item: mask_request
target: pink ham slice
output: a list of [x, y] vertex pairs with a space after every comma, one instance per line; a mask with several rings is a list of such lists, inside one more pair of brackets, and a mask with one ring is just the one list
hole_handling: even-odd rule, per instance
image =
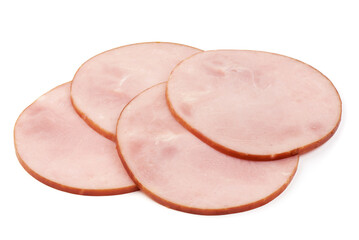
[[338, 127], [341, 116], [341, 100], [333, 84], [320, 72], [306, 64], [291, 58], [271, 53], [252, 51], [228, 50], [218, 50], [200, 53], [189, 58], [178, 65], [171, 74], [167, 87], [167, 100], [172, 113], [181, 124], [206, 143], [220, 151], [235, 157], [256, 160], [262, 160], [279, 159], [308, 151], [322, 144], [332, 136]]
[[118, 156], [116, 149], [116, 145], [111, 141], [98, 134], [86, 125], [86, 124], [76, 113], [72, 107], [70, 99], [70, 83], [67, 83], [54, 89], [42, 96], [31, 105], [25, 109], [16, 122], [14, 134], [15, 140], [15, 145], [18, 158], [23, 167], [34, 177], [45, 184], [57, 189], [72, 193], [87, 195], [109, 195], [130, 192], [138, 189], [127, 174]]
[[132, 98], [145, 89], [163, 81], [167, 81], [170, 73], [174, 66], [182, 60], [202, 50], [183, 45], [171, 43], [142, 43], [120, 47], [100, 54], [90, 59], [82, 65], [75, 75], [72, 83], [71, 94], [73, 104], [76, 110], [79, 114], [91, 127], [104, 136], [115, 141], [115, 137], [116, 125], [118, 117], [123, 108]]
[[215, 150], [195, 137], [178, 123], [173, 117], [167, 107], [165, 95], [165, 83], [152, 87], [136, 97], [125, 107], [119, 119], [117, 129], [117, 147], [122, 160], [131, 177], [141, 190], [158, 202], [168, 207], [182, 211], [199, 214], [224, 214], [244, 211], [258, 207], [270, 201], [280, 194], [288, 185], [297, 170], [298, 156], [276, 161], [249, 161], [231, 157]]

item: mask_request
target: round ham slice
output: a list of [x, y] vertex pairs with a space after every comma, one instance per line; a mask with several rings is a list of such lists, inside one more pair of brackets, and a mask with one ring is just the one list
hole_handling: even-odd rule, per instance
[[104, 136], [115, 141], [115, 135], [117, 119], [124, 106], [135, 96], [143, 90], [163, 81], [167, 81], [171, 71], [181, 60], [201, 51], [195, 48], [183, 45], [171, 43], [160, 43], [152, 42], [129, 45], [110, 50], [100, 54], [90, 59], [81, 66], [75, 75], [72, 83], [71, 92], [72, 101], [76, 111], [92, 128]]
[[42, 96], [22, 112], [15, 125], [14, 133], [16, 153], [21, 164], [34, 178], [47, 185], [60, 190], [72, 193], [86, 195], [108, 195], [125, 193], [137, 190], [137, 188], [126, 172], [118, 156], [115, 143], [105, 138], [97, 133], [87, 126], [85, 122], [76, 114], [72, 107], [70, 97], [70, 83], [66, 83], [54, 89]]
[[219, 151], [235, 157], [256, 160], [269, 160], [283, 158], [308, 151], [322, 144], [332, 136], [338, 127], [341, 117], [341, 101], [337, 91], [329, 79], [312, 67], [300, 61], [284, 56], [267, 52], [236, 50], [217, 50], [197, 54], [180, 63], [173, 71], [168, 82], [166, 95], [171, 112], [182, 125], [202, 140]]
[[119, 119], [117, 129], [117, 148], [125, 167], [137, 186], [156, 201], [168, 207], [181, 211], [198, 214], [225, 214], [243, 211], [258, 207], [270, 201], [280, 194], [287, 186], [296, 172], [298, 161], [298, 156], [276, 161], [253, 161], [243, 160], [226, 155], [217, 151], [201, 141], [180, 125], [171, 114], [166, 103], [165, 90], [166, 86], [164, 82], [147, 90], [133, 99], [124, 109]]

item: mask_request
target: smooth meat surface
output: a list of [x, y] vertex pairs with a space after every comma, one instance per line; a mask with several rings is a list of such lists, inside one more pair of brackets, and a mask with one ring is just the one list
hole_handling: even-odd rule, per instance
[[319, 146], [331, 137], [338, 127], [341, 116], [341, 100], [333, 84], [320, 72], [306, 64], [294, 59], [277, 54], [254, 51], [228, 50], [219, 50], [200, 53], [193, 56], [180, 63], [173, 71], [168, 82], [167, 91], [167, 98], [170, 109], [179, 122], [198, 137], [216, 149], [232, 156], [248, 159], [263, 160], [278, 159], [305, 152]]
[[30, 174], [40, 181], [52, 187], [65, 191], [73, 193], [89, 195], [105, 195], [123, 193], [138, 190], [126, 172], [118, 156], [116, 149], [116, 145], [111, 141], [103, 137], [87, 126], [85, 122], [79, 117], [72, 107], [70, 99], [70, 83], [66, 83], [54, 89], [42, 96], [27, 108], [25, 109], [16, 122], [14, 134], [16, 151], [21, 164]]
[[131, 101], [122, 112], [118, 122], [117, 131], [117, 144], [120, 156], [131, 177], [142, 190], [158, 202], [168, 207], [187, 212], [201, 214], [223, 214], [244, 211], [258, 207], [272, 200], [284, 190], [291, 180], [296, 171], [298, 160], [298, 156], [276, 161], [249, 161], [231, 157], [215, 150], [194, 136], [179, 124], [171, 114], [166, 104], [165, 91], [165, 82], [146, 90]]
[[116, 124], [120, 113], [125, 105], [134, 97], [143, 90], [163, 81], [167, 81], [171, 70], [182, 60], [202, 50], [183, 45], [171, 43], [141, 43], [121, 47], [104, 52], [90, 59], [81, 66], [74, 77], [72, 84], [71, 91], [72, 101], [76, 110], [89, 125], [102, 135], [114, 141], [115, 139]]

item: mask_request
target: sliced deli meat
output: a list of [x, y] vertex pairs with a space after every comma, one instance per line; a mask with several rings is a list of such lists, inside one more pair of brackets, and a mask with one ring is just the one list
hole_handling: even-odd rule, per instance
[[171, 70], [182, 60], [202, 50], [183, 45], [171, 43], [164, 43], [152, 42], [129, 45], [110, 50], [100, 54], [90, 59], [81, 66], [74, 77], [71, 89], [71, 95], [73, 104], [76, 110], [83, 119], [94, 129], [104, 136], [114, 141], [115, 137], [116, 125], [119, 115], [123, 108], [132, 98], [145, 89], [163, 81], [167, 81]]
[[34, 177], [45, 184], [57, 189], [73, 193], [87, 195], [107, 195], [124, 193], [137, 190], [137, 188], [126, 172], [118, 156], [116, 149], [116, 145], [111, 141], [103, 137], [87, 126], [85, 122], [79, 117], [71, 105], [70, 94], [70, 82], [55, 88], [38, 99], [22, 112], [15, 125], [14, 135], [16, 152], [19, 160], [23, 167]]
[[117, 127], [117, 143], [118, 151], [126, 169], [131, 177], [138, 186], [142, 190], [156, 201], [168, 207], [182, 211], [199, 214], [224, 214], [244, 211], [258, 207], [270, 201], [280, 194], [287, 186], [296, 172], [298, 161], [298, 156], [276, 161], [253, 161], [243, 160], [229, 156], [217, 151], [201, 141], [180, 125], [171, 114], [167, 106], [165, 94], [166, 84], [161, 83], [145, 91], [136, 97], [124, 108], [119, 119]]
[[265, 52], [237, 50], [217, 50], [196, 54], [182, 62], [174, 69], [168, 82], [166, 94], [169, 107], [172, 113], [181, 124], [203, 141], [220, 151], [235, 157], [256, 160], [267, 160], [283, 158], [308, 151], [322, 144], [332, 136], [338, 127], [341, 117], [341, 101], [337, 91], [332, 83], [321, 73], [307, 64], [285, 56]]

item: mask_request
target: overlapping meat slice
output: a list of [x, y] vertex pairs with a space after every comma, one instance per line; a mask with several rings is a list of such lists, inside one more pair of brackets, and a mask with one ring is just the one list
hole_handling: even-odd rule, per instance
[[168, 82], [166, 95], [168, 103], [172, 113], [181, 124], [206, 143], [220, 151], [235, 157], [256, 160], [262, 160], [279, 159], [308, 151], [322, 144], [332, 136], [338, 127], [341, 116], [341, 100], [333, 84], [321, 73], [307, 64], [291, 58], [271, 53], [252, 51], [228, 50], [219, 50], [200, 53], [193, 56], [180, 63], [173, 71]]
[[70, 83], [66, 83], [54, 89], [42, 96], [26, 109], [25, 109], [16, 122], [14, 133], [16, 152], [19, 160], [23, 167], [34, 177], [45, 184], [60, 190], [78, 194], [89, 195], [107, 195], [124, 193], [137, 190], [137, 188], [127, 174], [118, 156], [116, 149], [116, 145], [111, 141], [103, 137], [87, 126], [85, 122], [78, 116], [71, 105], [70, 94]]
[[92, 58], [83, 64], [77, 72], [73, 80], [71, 90], [72, 103], [79, 114], [91, 127], [104, 136], [114, 141], [115, 137], [116, 125], [119, 114], [123, 108], [132, 98], [145, 89], [163, 81], [167, 81], [171, 70], [182, 60], [202, 50], [183, 45], [171, 43], [144, 43], [125, 46], [104, 52]]
[[141, 189], [156, 201], [168, 207], [182, 211], [199, 214], [224, 214], [244, 211], [258, 207], [270, 201], [280, 194], [287, 186], [296, 172], [298, 161], [298, 156], [276, 161], [249, 161], [231, 157], [217, 151], [201, 141], [180, 125], [171, 114], [166, 103], [165, 90], [166, 86], [164, 82], [145, 91], [133, 99], [124, 109], [119, 119], [117, 127], [117, 145], [120, 156], [131, 177]]

